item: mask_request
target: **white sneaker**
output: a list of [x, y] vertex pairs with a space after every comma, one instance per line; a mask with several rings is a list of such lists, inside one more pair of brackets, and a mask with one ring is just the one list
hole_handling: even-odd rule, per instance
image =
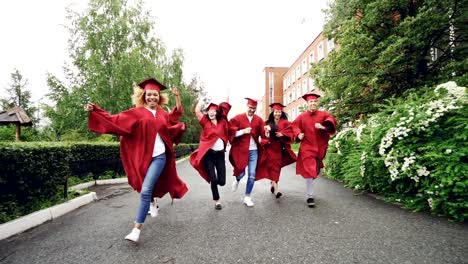
[[134, 242], [138, 242], [141, 230], [137, 229], [138, 228], [133, 228], [130, 234], [129, 234], [124, 238], [127, 240], [133, 241]]
[[236, 178], [232, 183], [232, 191], [235, 192], [237, 191], [239, 183], [239, 180], [238, 182]]
[[157, 217], [158, 215], [159, 206], [156, 202], [154, 203], [150, 203], [150, 205], [148, 213], [149, 215], [150, 213], [151, 217]]
[[247, 196], [245, 196], [243, 200], [244, 204], [246, 204], [246, 206], [251, 207], [255, 206], [254, 205], [254, 204], [251, 199], [251, 197]]

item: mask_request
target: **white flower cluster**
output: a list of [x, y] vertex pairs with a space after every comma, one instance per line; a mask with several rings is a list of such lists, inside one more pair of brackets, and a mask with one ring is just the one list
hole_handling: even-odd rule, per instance
[[342, 155], [342, 152], [340, 150], [340, 142], [341, 138], [342, 138], [349, 132], [355, 130], [352, 128], [345, 128], [336, 134], [334, 138], [331, 141], [330, 139], [330, 144], [334, 144], [337, 149], [337, 153], [338, 155]]
[[[453, 82], [449, 82], [436, 87], [435, 91], [438, 92], [442, 89], [447, 89], [447, 97], [432, 101], [418, 108], [427, 110], [415, 114], [414, 108], [409, 108], [407, 117], [402, 117], [396, 127], [389, 129], [381, 141], [379, 149], [379, 154], [384, 157], [384, 162], [389, 171], [390, 175], [392, 181], [400, 177], [400, 173], [407, 175], [416, 182], [419, 182], [419, 178], [430, 174], [426, 167], [422, 167], [416, 163], [416, 157], [413, 152], [409, 157], [402, 157], [398, 155], [398, 151], [395, 151], [392, 147], [396, 140], [401, 140], [409, 135], [409, 132], [413, 131], [417, 132], [424, 131], [429, 127], [429, 125], [435, 122], [449, 111], [460, 108], [456, 104], [459, 99], [466, 98], [465, 87], [459, 87]], [[453, 150], [447, 149], [445, 154], [450, 154]], [[399, 160], [403, 159], [403, 163], [400, 168]]]
[[365, 164], [367, 157], [368, 156], [366, 152], [363, 152], [360, 159], [361, 160], [360, 173], [361, 177], [364, 177], [365, 173]]
[[432, 211], [433, 207], [433, 200], [434, 199], [431, 198], [427, 199], [429, 207], [430, 207]]
[[387, 149], [393, 145], [393, 140], [396, 138], [401, 140], [402, 139], [407, 136], [408, 136], [408, 134], [411, 130], [410, 128], [401, 126], [397, 126], [399, 127], [389, 129], [389, 130], [386, 135], [382, 138], [379, 150], [379, 154], [382, 156], [386, 155], [385, 154]]
[[396, 180], [399, 176], [399, 172], [398, 168], [400, 167], [400, 164], [398, 160], [396, 155], [393, 155], [394, 149], [391, 149], [389, 153], [385, 156], [384, 163], [388, 169], [389, 173], [390, 173], [390, 177], [392, 181]]
[[460, 106], [456, 106], [456, 102], [455, 100], [451, 100], [447, 98], [443, 98], [445, 99], [441, 99], [429, 102], [427, 105], [428, 107], [425, 113], [427, 115], [427, 119], [422, 120], [419, 122], [420, 126], [419, 125], [418, 131], [424, 131], [428, 128], [430, 124], [436, 121], [442, 116], [446, 113], [451, 110], [458, 109], [459, 107]]
[[414, 153], [412, 153], [410, 157], [406, 157], [404, 158], [404, 162], [401, 168], [402, 171], [407, 171], [411, 165], [415, 163], [416, 157], [415, 158]]
[[366, 124], [362, 124], [358, 126], [355, 132], [356, 134], [356, 138], [358, 142], [362, 142], [362, 133], [363, 131], [366, 126]]
[[466, 89], [465, 87], [457, 86], [456, 82], [450, 81], [449, 82], [438, 85], [435, 89], [436, 94], [440, 94], [440, 90], [444, 88], [447, 92], [448, 96], [453, 98], [454, 99], [459, 99], [466, 100]]
[[417, 175], [420, 177], [424, 176], [428, 176], [430, 173], [427, 169], [427, 168], [423, 166], [423, 167], [420, 168], [416, 170]]

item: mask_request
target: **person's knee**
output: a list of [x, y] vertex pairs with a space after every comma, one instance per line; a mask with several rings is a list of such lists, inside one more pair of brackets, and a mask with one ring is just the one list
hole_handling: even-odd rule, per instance
[[149, 188], [147, 188], [143, 187], [140, 193], [142, 199], [145, 200], [150, 200], [152, 195], [152, 190]]
[[211, 179], [211, 183], [214, 185], [217, 185], [218, 184], [218, 180], [216, 178], [212, 178], [214, 179]]
[[221, 179], [218, 181], [218, 185], [220, 186], [224, 186], [226, 184], [226, 180], [225, 179]]

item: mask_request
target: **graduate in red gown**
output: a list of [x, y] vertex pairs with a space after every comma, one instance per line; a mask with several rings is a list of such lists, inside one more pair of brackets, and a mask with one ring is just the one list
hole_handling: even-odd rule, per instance
[[257, 160], [261, 160], [262, 152], [259, 142], [260, 135], [264, 134], [264, 123], [262, 118], [255, 114], [257, 107], [257, 100], [249, 98], [245, 98], [247, 101], [247, 109], [246, 113], [240, 114], [229, 120], [229, 140], [231, 144], [231, 148], [229, 154], [229, 159], [231, 164], [234, 168], [234, 176], [237, 178], [233, 181], [232, 188], [233, 192], [237, 190], [239, 182], [245, 174], [246, 167], [248, 167], [248, 179], [245, 194], [243, 201], [248, 207], [252, 207], [254, 205], [251, 197], [255, 181], [257, 164]]
[[[167, 193], [173, 198], [182, 198], [188, 190], [187, 186], [179, 177], [176, 170], [174, 149], [172, 144], [178, 144], [185, 131], [185, 124], [177, 122], [182, 114], [182, 109], [179, 91], [174, 87], [172, 91], [176, 97], [177, 105], [169, 114], [162, 107], [168, 100], [166, 95], [160, 93], [167, 88], [155, 79], [148, 79], [135, 86], [132, 98], [135, 107], [114, 115], [108, 113], [95, 104], [90, 103], [85, 106], [85, 110], [89, 112], [89, 121], [88, 126], [89, 130], [99, 133], [120, 135], [120, 147], [121, 159], [130, 185], [139, 193], [141, 198], [134, 229], [124, 238], [135, 242], [139, 241], [140, 231], [148, 213], [158, 209], [152, 201], [153, 197], [161, 198]], [[151, 213], [152, 217], [156, 215]]]
[[283, 110], [284, 106], [280, 103], [270, 104], [272, 111], [269, 115], [268, 119], [265, 123], [265, 134], [260, 142], [264, 148], [265, 155], [269, 159], [264, 159], [258, 164], [256, 180], [265, 179], [271, 180], [271, 191], [275, 196], [276, 198], [280, 198], [282, 194], [279, 190], [278, 184], [280, 177], [281, 168], [295, 162], [297, 158], [296, 155], [291, 148], [291, 145], [294, 139], [294, 133], [293, 128], [287, 117], [286, 113]]
[[306, 179], [306, 199], [308, 207], [314, 207], [315, 205], [313, 186], [313, 180], [318, 177], [320, 170], [323, 166], [322, 162], [326, 154], [329, 139], [336, 131], [336, 121], [332, 115], [325, 111], [318, 110], [318, 100], [320, 96], [319, 94], [310, 92], [302, 96], [307, 103], [307, 110], [298, 116], [293, 122], [293, 126], [295, 130], [295, 134], [300, 142], [300, 146], [296, 164], [296, 174], [300, 175]]
[[219, 195], [218, 186], [224, 186], [226, 181], [225, 152], [226, 146], [228, 142], [228, 123], [227, 116], [231, 106], [229, 103], [225, 102], [218, 104], [210, 103], [206, 109], [206, 114], [203, 114], [200, 109], [201, 106], [199, 101], [195, 109], [196, 115], [203, 129], [200, 138], [199, 147], [190, 155], [190, 163], [211, 186], [212, 196], [215, 203], [215, 210], [221, 210], [222, 206]]

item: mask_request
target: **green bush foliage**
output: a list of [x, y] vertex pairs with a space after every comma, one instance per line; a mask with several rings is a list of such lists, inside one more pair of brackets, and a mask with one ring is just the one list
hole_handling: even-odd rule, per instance
[[405, 98], [391, 101], [379, 112], [362, 121], [358, 126], [345, 129], [338, 133], [331, 142], [325, 163], [328, 177], [341, 181], [351, 188], [382, 194], [390, 201], [399, 202], [405, 207], [415, 211], [427, 210], [436, 215], [443, 215], [457, 221], [468, 221], [468, 102], [465, 88], [457, 86], [452, 82], [437, 86], [435, 90], [414, 91]]
[[0, 222], [2, 223], [8, 220], [40, 209], [45, 202], [58, 200], [63, 194], [63, 189], [66, 182], [66, 177], [70, 173], [68, 164], [69, 158], [69, 149], [61, 144], [21, 143], [0, 143], [0, 150]]

